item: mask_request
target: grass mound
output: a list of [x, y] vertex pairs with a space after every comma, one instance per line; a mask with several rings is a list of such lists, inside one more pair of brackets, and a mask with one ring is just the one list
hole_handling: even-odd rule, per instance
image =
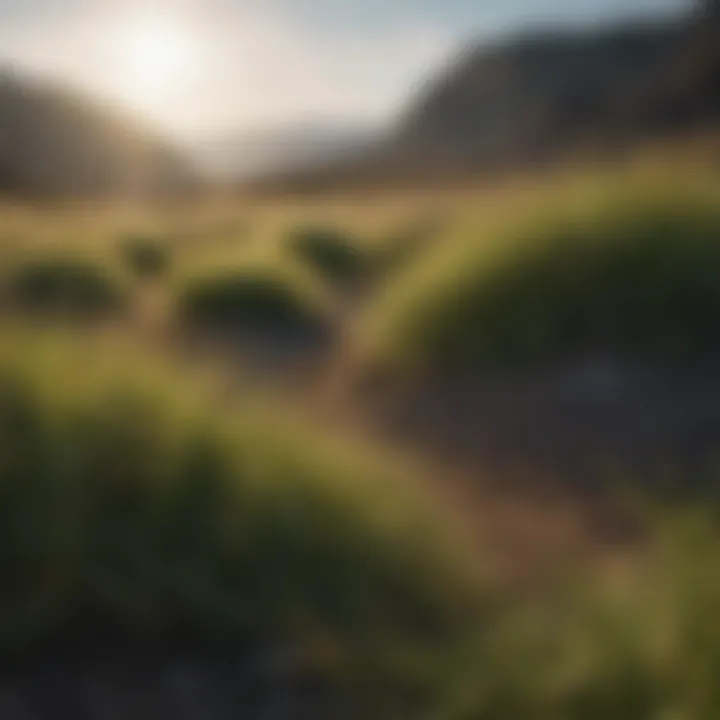
[[293, 232], [288, 242], [289, 249], [298, 259], [324, 278], [335, 284], [353, 283], [362, 280], [370, 269], [369, 259], [361, 247], [360, 241], [348, 233], [333, 228], [313, 227], [304, 227]]
[[453, 531], [418, 483], [410, 485], [396, 467], [359, 449], [344, 447], [245, 401], [241, 411], [218, 410], [218, 404], [192, 391], [188, 379], [140, 357], [93, 353], [89, 346], [5, 340], [0, 364], [0, 659], [85, 633], [107, 644], [109, 638], [139, 639], [144, 645], [187, 637], [283, 646], [322, 675], [346, 702], [334, 717], [433, 720], [586, 719], [651, 720], [672, 716], [711, 720], [719, 714], [720, 629], [718, 625], [720, 533], [710, 511], [696, 514], [676, 511], [623, 572], [588, 571], [571, 583], [554, 580], [542, 593], [479, 593], [474, 572], [448, 539]]
[[306, 652], [341, 674], [346, 663], [384, 666], [382, 681], [390, 684], [397, 657], [412, 656], [461, 632], [475, 592], [474, 574], [446, 540], [451, 532], [419, 486], [410, 485], [395, 464], [332, 441], [245, 401], [242, 412], [219, 411], [216, 403], [189, 390], [186, 378], [136, 356], [94, 352], [85, 344], [10, 340], [0, 351], [0, 531], [0, 651], [16, 651], [67, 633], [115, 633], [147, 642], [188, 635], [203, 638], [251, 637]]
[[181, 315], [192, 323], [262, 333], [314, 334], [327, 330], [329, 317], [328, 306], [320, 289], [301, 270], [282, 262], [245, 262], [232, 267], [220, 267], [203, 270], [187, 277], [180, 285], [178, 302]]
[[170, 266], [171, 256], [169, 244], [165, 239], [156, 237], [139, 235], [133, 235], [123, 238], [120, 244], [120, 253], [125, 266], [136, 276], [140, 278], [152, 278], [160, 276], [167, 272]]
[[125, 289], [117, 276], [101, 262], [79, 256], [43, 256], [14, 260], [4, 274], [4, 292], [9, 303], [14, 308], [41, 314], [64, 315], [93, 315], [115, 310], [124, 304], [127, 299]]
[[380, 354], [389, 360], [426, 367], [505, 367], [563, 360], [595, 353], [637, 354], [669, 359], [718, 348], [720, 341], [720, 214], [716, 202], [677, 197], [662, 199], [635, 198], [603, 203], [590, 211], [566, 213], [539, 220], [516, 233], [458, 238], [441, 257], [434, 253], [413, 273], [404, 277], [375, 307], [372, 329]]

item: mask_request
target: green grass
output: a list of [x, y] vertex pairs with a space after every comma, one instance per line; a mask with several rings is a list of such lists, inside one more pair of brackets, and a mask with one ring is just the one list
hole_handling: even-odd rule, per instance
[[300, 261], [305, 264], [321, 277], [336, 285], [358, 282], [365, 278], [370, 270], [370, 259], [362, 247], [362, 242], [351, 233], [329, 227], [306, 227], [292, 230], [287, 243], [288, 250]]
[[471, 226], [398, 280], [374, 305], [368, 325], [373, 350], [386, 362], [428, 369], [450, 368], [477, 371], [484, 369], [530, 366], [602, 353], [640, 356], [656, 360], [683, 358], [718, 349], [720, 337], [720, 212], [716, 197], [660, 196], [649, 194], [582, 205], [572, 204], [534, 215], [511, 228]]
[[[678, 503], [662, 517], [649, 518], [642, 543], [565, 573], [551, 567], [538, 586], [509, 587], [479, 574], [477, 538], [458, 538], [458, 520], [416, 472], [369, 444], [347, 442], [269, 397], [237, 397], [199, 386], [191, 375], [115, 342], [107, 348], [65, 336], [41, 338], [1, 331], [0, 356], [0, 659], [14, 664], [19, 654], [94, 636], [112, 653], [114, 639], [177, 647], [178, 638], [287, 648], [346, 699], [340, 720], [716, 720], [720, 715], [720, 622], [720, 522], [709, 492], [697, 512]], [[610, 200], [584, 185], [566, 198], [554, 187], [517, 223], [515, 205], [485, 209], [426, 249], [411, 233], [397, 241], [397, 267], [370, 308], [366, 329], [373, 361], [411, 369], [451, 371], [537, 366], [601, 351], [661, 360], [713, 351], [720, 331], [720, 210], [703, 192], [657, 192], [646, 187], [622, 188]], [[330, 262], [326, 271], [259, 245], [248, 248], [172, 248], [179, 277], [162, 277], [183, 318], [195, 326], [296, 332], [325, 326], [333, 308], [321, 279], [346, 278]], [[31, 258], [17, 241], [4, 253], [3, 296], [20, 307], [93, 313], [116, 305], [103, 299], [124, 291], [107, 259], [111, 252], [119, 265], [116, 225], [109, 232], [87, 231], [87, 245], [102, 237], [101, 253], [56, 254], [49, 241]], [[257, 236], [269, 244], [281, 235], [270, 228]], [[382, 265], [383, 248], [369, 251]], [[475, 510], [462, 508], [462, 523]]]
[[170, 268], [171, 262], [171, 249], [168, 241], [164, 238], [145, 235], [127, 235], [121, 241], [119, 247], [119, 253], [124, 264], [133, 275], [140, 278], [155, 278], [166, 274]]
[[237, 262], [227, 266], [220, 265], [191, 272], [178, 283], [177, 302], [181, 316], [194, 325], [273, 333], [312, 334], [329, 328], [330, 306], [321, 288], [300, 268], [291, 263], [275, 259], [261, 259]]
[[110, 347], [102, 351], [85, 344], [6, 336], [0, 352], [0, 587], [0, 652], [16, 652], [65, 633], [115, 633], [149, 642], [190, 634], [203, 638], [249, 637], [312, 655], [323, 647], [325, 669], [359, 682], [374, 677], [394, 691], [417, 672], [398, 659], [431, 657], [464, 631], [464, 622], [473, 615], [477, 586], [474, 568], [449, 538], [454, 535], [449, 519], [434, 507], [430, 496], [406, 477], [401, 466], [372, 450], [333, 440], [271, 410], [267, 404], [243, 399], [238, 410], [221, 409], [218, 401], [196, 390], [189, 378], [156, 362]]
[[63, 316], [90, 316], [104, 314], [118, 309], [128, 302], [127, 290], [116, 272], [105, 263], [79, 254], [59, 253], [51, 249], [25, 256], [18, 254], [10, 260], [0, 279], [0, 292], [9, 306], [13, 309], [44, 315]]
[[720, 711], [716, 679], [720, 670], [719, 578], [720, 530], [712, 511], [674, 511], [651, 525], [646, 540], [630, 560], [612, 572], [587, 567], [579, 576], [549, 578], [538, 592], [494, 589], [479, 578], [472, 547], [462, 550], [452, 521], [424, 484], [405, 474], [407, 469], [372, 448], [346, 444], [296, 422], [272, 404], [244, 397], [235, 410], [178, 370], [152, 359], [75, 341], [4, 335], [0, 363], [0, 657], [87, 633], [96, 638], [137, 638], [145, 644], [183, 637], [277, 643], [291, 650], [346, 699], [342, 718], [446, 720], [656, 720], [668, 717], [714, 720]]

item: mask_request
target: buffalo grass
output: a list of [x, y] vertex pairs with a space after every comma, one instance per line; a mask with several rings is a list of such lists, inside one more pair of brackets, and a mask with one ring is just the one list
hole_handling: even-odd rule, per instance
[[117, 310], [127, 303], [129, 299], [127, 289], [118, 274], [104, 261], [78, 253], [74, 254], [49, 249], [28, 254], [15, 253], [0, 277], [0, 295], [11, 309], [43, 315], [64, 316], [89, 316], [100, 315]]
[[350, 671], [354, 683], [371, 676], [396, 691], [394, 683], [415, 673], [397, 658], [426, 659], [464, 631], [464, 622], [473, 616], [477, 586], [475, 568], [449, 538], [455, 534], [449, 519], [434, 506], [427, 491], [411, 483], [400, 466], [377, 452], [328, 438], [272, 411], [267, 404], [244, 399], [236, 411], [198, 391], [186, 375], [135, 354], [94, 350], [86, 342], [13, 336], [5, 337], [0, 352], [0, 551], [0, 653], [15, 653], [59, 637], [88, 633], [96, 637], [136, 637], [149, 644], [189, 635], [202, 638], [247, 638], [311, 655], [318, 647], [334, 674]]
[[371, 269], [370, 258], [362, 246], [362, 241], [351, 233], [330, 227], [318, 226], [303, 226], [292, 230], [286, 244], [289, 252], [321, 277], [336, 286], [356, 283], [366, 278]]
[[710, 504], [700, 511], [677, 507], [649, 525], [643, 543], [624, 563], [551, 578], [536, 592], [494, 589], [478, 581], [477, 567], [457, 544], [453, 524], [422, 483], [413, 483], [403, 469], [374, 450], [341, 444], [245, 398], [235, 410], [199, 390], [185, 373], [138, 355], [122, 355], [114, 347], [101, 354], [86, 343], [5, 336], [0, 357], [0, 657], [8, 659], [59, 640], [75, 642], [87, 632], [112, 652], [112, 637], [161, 643], [185, 637], [283, 647], [320, 674], [341, 702], [338, 718], [418, 718], [429, 720], [605, 720], [656, 720], [661, 717], [713, 720], [720, 711], [716, 679], [720, 669], [719, 582], [720, 527]]
[[146, 235], [133, 234], [124, 236], [119, 243], [119, 251], [122, 261], [129, 271], [135, 276], [142, 279], [159, 277], [167, 273], [170, 268], [172, 255], [169, 241], [161, 237]]
[[369, 323], [374, 350], [388, 362], [428, 369], [461, 369], [465, 371], [534, 366], [597, 354], [631, 355], [662, 361], [690, 357], [719, 349], [720, 339], [720, 210], [716, 199], [685, 195], [669, 196], [652, 195], [599, 201], [583, 207], [554, 208], [499, 230], [496, 224], [485, 229], [480, 224], [469, 227], [397, 281], [374, 305]]
[[272, 334], [310, 335], [326, 331], [329, 327], [331, 308], [321, 287], [303, 269], [281, 259], [272, 258], [237, 262], [226, 265], [218, 265], [191, 271], [177, 282], [176, 298], [180, 316], [191, 325], [209, 328], [222, 328]]

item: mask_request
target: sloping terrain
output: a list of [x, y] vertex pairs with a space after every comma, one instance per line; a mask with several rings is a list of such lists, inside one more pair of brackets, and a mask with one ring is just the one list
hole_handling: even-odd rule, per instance
[[0, 190], [12, 194], [53, 196], [58, 195], [141, 195], [178, 189], [188, 183], [190, 172], [184, 161], [170, 145], [135, 121], [64, 89], [7, 72], [0, 76]]
[[287, 173], [284, 184], [276, 182], [274, 187], [312, 190], [350, 184], [362, 185], [412, 181], [433, 182], [508, 168], [526, 168], [589, 154], [607, 155], [608, 151], [630, 153], [648, 143], [715, 131], [720, 120], [720, 21], [716, 3], [709, 2], [683, 20], [641, 21], [599, 28], [556, 31], [536, 30], [469, 49], [445, 72], [430, 81], [404, 114], [390, 136], [357, 161], [337, 162], [315, 172]]
[[393, 150], [395, 165], [443, 170], [470, 170], [496, 165], [521, 164], [554, 159], [565, 153], [588, 147], [616, 147], [678, 132], [684, 133], [715, 126], [720, 116], [720, 34], [715, 15], [708, 14], [682, 23], [630, 24], [591, 31], [531, 34], [470, 52], [446, 75], [430, 86], [401, 124]]

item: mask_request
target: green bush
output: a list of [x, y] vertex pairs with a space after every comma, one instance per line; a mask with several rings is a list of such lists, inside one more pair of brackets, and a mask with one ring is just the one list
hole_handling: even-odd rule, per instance
[[300, 260], [327, 280], [337, 284], [359, 281], [365, 277], [369, 270], [369, 258], [362, 248], [359, 240], [348, 233], [331, 228], [315, 227], [305, 227], [292, 232], [288, 244], [290, 251]]
[[396, 666], [397, 658], [437, 650], [463, 631], [477, 593], [474, 572], [447, 538], [453, 533], [420, 485], [411, 485], [398, 465], [371, 452], [336, 442], [245, 398], [242, 411], [227, 411], [228, 403], [193, 391], [186, 377], [140, 357], [123, 355], [114, 347], [102, 354], [85, 344], [22, 342], [6, 336], [0, 360], [0, 652], [17, 651], [68, 633], [119, 633], [146, 643], [189, 634], [203, 639], [249, 637], [305, 654], [332, 647], [328, 671], [378, 672], [379, 681], [390, 686], [410, 670]]
[[45, 314], [93, 315], [114, 310], [124, 304], [127, 299], [125, 289], [117, 276], [107, 267], [98, 261], [78, 256], [47, 255], [13, 261], [4, 274], [4, 293], [11, 306], [18, 309]]
[[662, 202], [631, 198], [622, 202], [606, 203], [590, 212], [576, 212], [530, 223], [522, 231], [493, 237], [465, 237], [451, 244], [442, 256], [433, 253], [415, 272], [403, 278], [376, 305], [371, 325], [376, 351], [384, 358], [425, 367], [507, 367], [570, 359], [597, 352], [670, 359], [718, 349], [720, 332], [720, 212], [716, 203], [672, 197]]
[[141, 278], [148, 278], [157, 277], [167, 272], [170, 266], [171, 256], [169, 244], [165, 239], [148, 236], [134, 235], [123, 239], [120, 246], [121, 256], [127, 268], [135, 275]]
[[243, 263], [233, 267], [221, 267], [198, 272], [186, 278], [180, 287], [178, 301], [181, 315], [191, 322], [208, 326], [222, 326], [242, 330], [276, 333], [313, 333], [328, 329], [328, 307], [320, 289], [301, 271], [281, 262]]

